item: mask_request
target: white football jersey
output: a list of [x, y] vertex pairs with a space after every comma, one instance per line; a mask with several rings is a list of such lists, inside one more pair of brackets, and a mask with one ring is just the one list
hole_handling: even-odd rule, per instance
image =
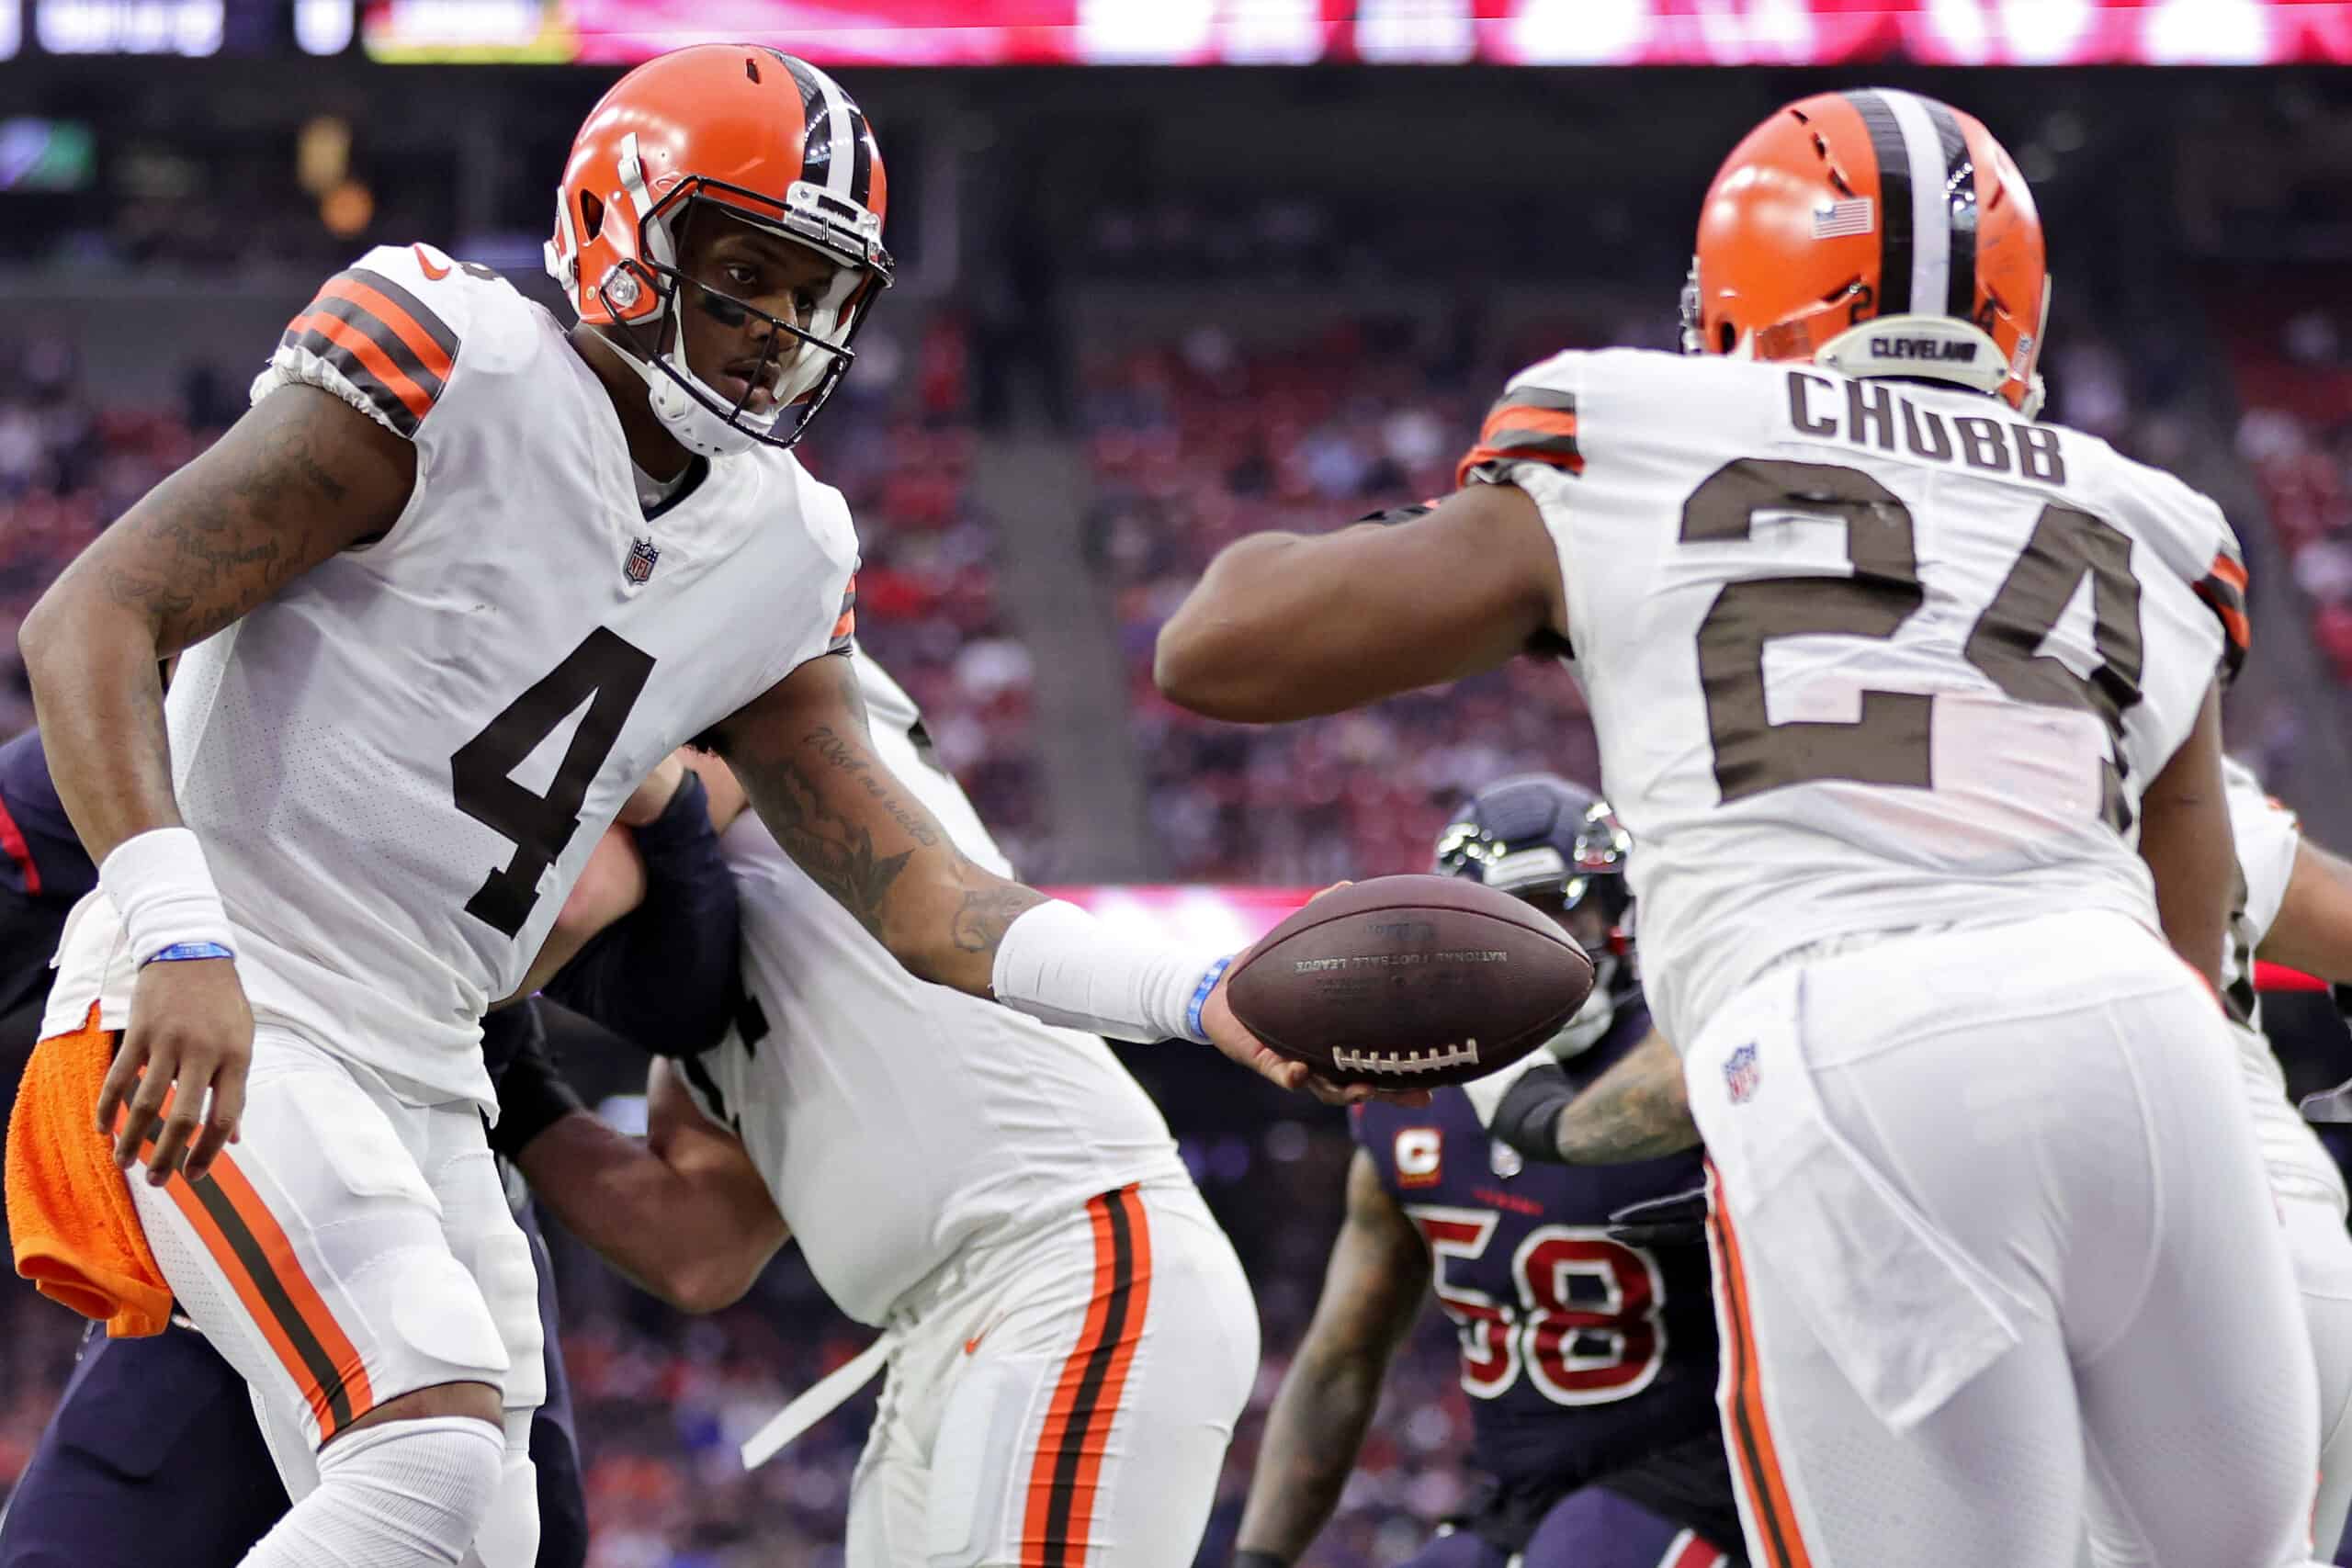
[[2283, 1071], [2262, 1029], [2259, 997], [2254, 982], [2254, 956], [2278, 914], [2292, 874], [2301, 831], [2297, 814], [2267, 795], [2253, 771], [2233, 760], [2224, 761], [2227, 799], [2240, 872], [2234, 893], [2230, 945], [2224, 970], [2224, 999], [2252, 1106], [2256, 1133], [2274, 1187], [2290, 1192], [2316, 1192], [2344, 1208], [2346, 1196], [2343, 1177], [2288, 1096]]
[[[835, 900], [800, 872], [757, 818], [745, 812], [721, 839], [741, 895], [746, 1011], [717, 1049], [680, 1063], [697, 1105], [744, 1141], [822, 1288], [851, 1316], [880, 1324], [901, 1296], [967, 1247], [1046, 1215], [1074, 1213], [1088, 1198], [1131, 1182], [1189, 1179], [1159, 1111], [1098, 1037], [1046, 1025], [996, 1003], [913, 978]], [[1004, 875], [1011, 870], [961, 790], [933, 757], [914, 704], [868, 657], [856, 656], [876, 755], [941, 822], [966, 856]]]
[[1563, 562], [1573, 655], [1600, 738], [1605, 793], [1642, 851], [1632, 863], [1650, 999], [1668, 1037], [1687, 1043], [1730, 993], [1782, 953], [1843, 934], [2097, 908], [2155, 923], [2152, 881], [2133, 849], [2138, 795], [2188, 735], [2225, 649], [2244, 644], [2243, 571], [2234, 537], [2211, 501], [2084, 434], [2023, 420], [2004, 403], [1958, 388], [1846, 378], [1815, 367], [1615, 350], [1559, 355], [1520, 374], [1494, 407], [1463, 478], [1519, 484], [1537, 501]]
[[[786, 452], [769, 448], [695, 467], [701, 477], [649, 515], [610, 397], [555, 319], [495, 276], [421, 246], [378, 248], [332, 280], [291, 326], [253, 389], [256, 400], [295, 382], [327, 389], [416, 444], [418, 474], [412, 500], [388, 534], [321, 565], [178, 662], [166, 705], [179, 808], [198, 836], [237, 933], [241, 976], [257, 1018], [295, 1029], [422, 1100], [494, 1099], [478, 1051], [482, 1010], [517, 987], [601, 833], [641, 777], [668, 752], [838, 642], [845, 648], [855, 540], [845, 502]], [[131, 981], [110, 908], [96, 895], [66, 936], [53, 1015], [78, 1023], [94, 993], [119, 1028]]]

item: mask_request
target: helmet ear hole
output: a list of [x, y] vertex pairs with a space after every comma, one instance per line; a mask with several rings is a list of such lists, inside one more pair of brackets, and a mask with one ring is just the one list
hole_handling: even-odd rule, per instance
[[605, 213], [604, 203], [593, 193], [582, 189], [579, 196], [583, 243], [596, 239], [600, 233]]
[[1727, 319], [1719, 322], [1717, 330], [1718, 353], [1724, 355], [1732, 354], [1736, 345], [1737, 333], [1734, 324]]

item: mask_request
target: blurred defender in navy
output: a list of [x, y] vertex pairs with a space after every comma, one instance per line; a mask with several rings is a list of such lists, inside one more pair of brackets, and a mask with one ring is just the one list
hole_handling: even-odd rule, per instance
[[[110, 1339], [93, 1324], [59, 1406], [0, 1517], [0, 1568], [151, 1568], [159, 1551], [177, 1568], [225, 1568], [238, 1562], [289, 1506], [240, 1378], [202, 1336], [175, 1318], [174, 1326], [151, 1337]], [[739, 989], [739, 925], [732, 880], [718, 852], [704, 788], [693, 772], [668, 763], [639, 792], [652, 815], [629, 830], [642, 881], [579, 917], [578, 949], [538, 996], [486, 1016], [481, 1048], [493, 1078], [523, 1050], [546, 1051], [548, 1033], [594, 1050], [616, 1035], [657, 1055], [696, 1050], [718, 1038]], [[96, 883], [96, 873], [58, 799], [35, 730], [0, 745], [0, 1110], [12, 1098], [37, 1035], [65, 914]], [[541, 1528], [537, 1568], [581, 1568], [589, 1545], [579, 1458], [546, 1247], [527, 1202], [516, 1211], [538, 1269], [548, 1392], [534, 1418], [530, 1447], [537, 1475]]]
[[9, 1100], [36, 1038], [50, 984], [50, 958], [57, 947], [66, 914], [96, 884], [96, 870], [84, 851], [51, 785], [38, 732], [28, 731], [0, 746], [0, 1104]]
[[[1699, 1186], [1702, 1164], [1684, 1128], [1640, 1110], [1643, 1074], [1679, 1068], [1653, 1029], [1633, 969], [1625, 833], [1598, 796], [1560, 778], [1538, 775], [1504, 780], [1478, 795], [1439, 840], [1436, 869], [1497, 886], [1555, 915], [1595, 957], [1600, 976], [1588, 1007], [1526, 1065], [1462, 1089], [1441, 1089], [1426, 1109], [1375, 1102], [1356, 1107], [1346, 1215], [1314, 1321], [1274, 1403], [1238, 1540], [1237, 1568], [1281, 1568], [1298, 1560], [1330, 1517], [1363, 1439], [1388, 1362], [1431, 1293], [1456, 1328], [1481, 1492], [1411, 1562], [1419, 1568], [1717, 1568], [1740, 1562], [1738, 1522], [1713, 1400], [1719, 1358], [1705, 1251], [1696, 1247], [1635, 1247], [1607, 1234], [1611, 1211]], [[1614, 1133], [1566, 1132], [1566, 1108], [1594, 1088], [1624, 1110]], [[1568, 1165], [1560, 1159], [1645, 1155], [1625, 1164]], [[1520, 1148], [1494, 1135], [1509, 1118]]]

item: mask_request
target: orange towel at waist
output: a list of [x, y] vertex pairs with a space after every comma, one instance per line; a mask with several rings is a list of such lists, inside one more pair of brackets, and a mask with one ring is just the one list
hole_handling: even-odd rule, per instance
[[96, 1004], [82, 1030], [40, 1042], [28, 1065], [7, 1130], [5, 1187], [6, 1217], [17, 1270], [51, 1298], [91, 1318], [106, 1321], [111, 1337], [160, 1334], [167, 1325], [173, 1299], [145, 1237], [123, 1172], [115, 1165], [111, 1142], [94, 1126], [94, 1109], [113, 1053], [115, 1033], [101, 1029]]

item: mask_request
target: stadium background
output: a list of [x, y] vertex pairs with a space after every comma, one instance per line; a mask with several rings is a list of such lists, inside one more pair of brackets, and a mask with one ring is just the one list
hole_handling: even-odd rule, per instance
[[[872, 116], [893, 176], [889, 241], [903, 261], [842, 397], [802, 451], [857, 509], [864, 638], [924, 705], [938, 744], [1030, 879], [1092, 889], [1112, 908], [1246, 937], [1295, 886], [1419, 866], [1450, 806], [1492, 777], [1535, 766], [1593, 776], [1592, 739], [1570, 683], [1535, 664], [1339, 720], [1272, 731], [1207, 727], [1159, 701], [1147, 677], [1155, 626], [1219, 543], [1267, 525], [1317, 528], [1445, 488], [1452, 460], [1508, 371], [1563, 345], [1669, 344], [1699, 195], [1728, 145], [1778, 102], [1825, 87], [1882, 82], [1940, 95], [1981, 116], [2020, 158], [2048, 222], [2056, 293], [2047, 355], [2052, 413], [2208, 489], [2236, 521], [2252, 567], [2257, 651], [2229, 708], [2230, 740], [2324, 842], [2352, 847], [2346, 711], [2352, 662], [2352, 6], [2237, 0], [0, 0], [0, 737], [30, 722], [14, 624], [77, 547], [237, 415], [248, 376], [319, 279], [372, 243], [427, 239], [554, 302], [537, 266], [557, 173], [580, 116], [628, 62], [697, 37], [756, 38], [833, 67]], [[789, 1254], [743, 1306], [707, 1321], [677, 1318], [567, 1247], [560, 1264], [601, 1568], [829, 1561], [868, 1400], [842, 1412], [747, 1479], [734, 1440], [867, 1337], [830, 1309]], [[1255, 1424], [1311, 1308], [1339, 1211], [1345, 1126], [1193, 1055], [1129, 1052], [1251, 1269], [1269, 1353], [1203, 1559], [1222, 1560], [1253, 1454]], [[1436, 1314], [1398, 1371], [1341, 1516], [1313, 1560], [1343, 1567], [1397, 1560], [1457, 1498], [1467, 1415]], [[0, 1307], [0, 1492], [13, 1482], [64, 1377], [79, 1320], [17, 1288]], [[2288, 994], [2270, 1005], [2298, 1090], [2352, 1074], [2352, 1050], [2322, 998]], [[610, 1113], [627, 1120], [632, 1063], [585, 1065]]]

